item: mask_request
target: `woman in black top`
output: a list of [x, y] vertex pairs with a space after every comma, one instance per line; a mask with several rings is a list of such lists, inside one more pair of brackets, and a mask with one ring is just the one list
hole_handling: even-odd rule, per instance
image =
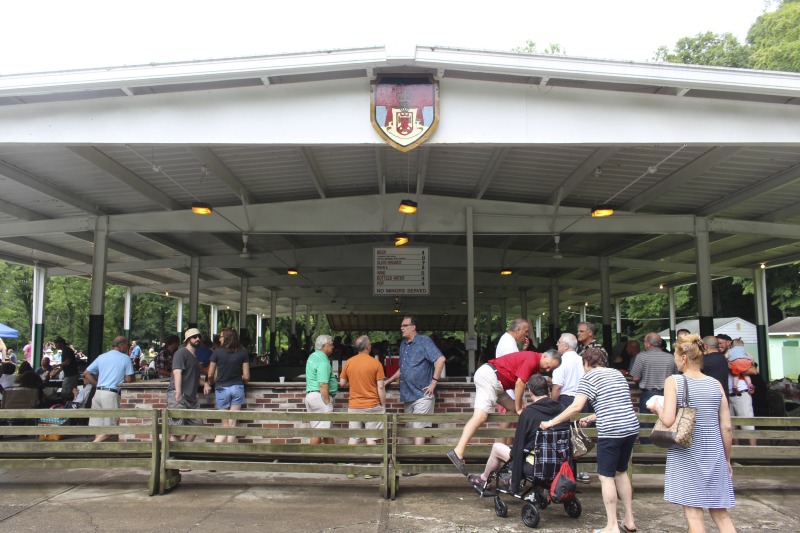
[[[208, 375], [209, 382], [215, 390], [216, 404], [217, 409], [241, 410], [245, 397], [244, 385], [248, 382], [250, 377], [249, 366], [249, 354], [241, 347], [238, 334], [233, 328], [224, 328], [219, 336], [221, 345], [213, 351], [209, 362]], [[236, 435], [220, 435], [215, 438], [216, 443], [236, 443]], [[222, 428], [232, 428], [236, 426], [236, 419], [222, 419]]]

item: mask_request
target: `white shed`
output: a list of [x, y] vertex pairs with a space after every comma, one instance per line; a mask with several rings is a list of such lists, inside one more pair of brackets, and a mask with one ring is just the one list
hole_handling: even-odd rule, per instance
[[[715, 318], [713, 321], [715, 335], [726, 334], [733, 339], [742, 338], [745, 344], [754, 347], [757, 345], [757, 330], [756, 325], [738, 317], [730, 317], [728, 318]], [[676, 324], [676, 331], [682, 329], [686, 329], [693, 333], [699, 332], [699, 320], [686, 320]], [[670, 334], [669, 329], [660, 331], [659, 335], [664, 339], [669, 340]]]

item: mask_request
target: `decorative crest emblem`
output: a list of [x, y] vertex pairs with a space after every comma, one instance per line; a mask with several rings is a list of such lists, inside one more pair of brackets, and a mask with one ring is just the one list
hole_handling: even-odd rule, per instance
[[434, 132], [439, 120], [439, 82], [429, 77], [397, 76], [382, 76], [371, 83], [371, 124], [388, 144], [404, 152], [410, 151], [423, 143]]

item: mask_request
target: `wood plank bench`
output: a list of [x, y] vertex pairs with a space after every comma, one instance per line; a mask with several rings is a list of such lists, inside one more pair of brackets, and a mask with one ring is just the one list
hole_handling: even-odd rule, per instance
[[[55, 425], [0, 425], [0, 468], [62, 468], [66, 469], [85, 468], [114, 469], [119, 468], [144, 468], [150, 471], [149, 484], [149, 495], [155, 495], [158, 485], [158, 466], [160, 457], [158, 443], [160, 410], [135, 410], [136, 419], [144, 419], [142, 423], [119, 426]], [[132, 417], [132, 409], [101, 410], [81, 409], [5, 409], [0, 412], [0, 418], [18, 423], [33, 422], [41, 418], [78, 419], [87, 419], [95, 417]], [[150, 442], [90, 442], [96, 434], [106, 434], [117, 435], [134, 434], [146, 437]]]
[[[461, 435], [464, 426], [472, 414], [462, 413], [439, 414], [435, 413], [430, 415], [414, 414], [399, 414], [391, 415], [391, 453], [389, 498], [394, 499], [399, 489], [400, 478], [402, 474], [415, 473], [439, 473], [452, 474], [458, 472], [447, 457], [447, 452], [453, 449]], [[515, 433], [515, 428], [504, 429], [497, 426], [497, 422], [516, 422], [519, 417], [514, 414], [490, 414], [487, 423], [478, 429], [466, 451], [464, 460], [471, 472], [482, 472], [491, 450], [494, 439], [507, 437], [512, 439]], [[408, 423], [423, 421], [434, 423], [432, 428], [409, 428]], [[429, 441], [424, 445], [413, 445], [414, 437], [426, 437]], [[475, 443], [475, 439], [485, 441]]]
[[[358, 414], [342, 412], [324, 414], [303, 412], [188, 410], [165, 409], [162, 413], [161, 460], [159, 493], [163, 494], [181, 483], [180, 469], [199, 469], [229, 471], [325, 474], [369, 474], [379, 478], [379, 493], [385, 498], [388, 492], [387, 476], [389, 431], [388, 416], [381, 414]], [[167, 423], [167, 418], [200, 418], [208, 424], [225, 419], [236, 419], [240, 424], [233, 428], [224, 428], [219, 425], [187, 426], [172, 426]], [[384, 421], [383, 429], [349, 430], [349, 421], [370, 422]], [[382, 439], [378, 445], [358, 444], [354, 445], [346, 444], [350, 437]], [[332, 437], [337, 444], [312, 445], [307, 443], [307, 437]], [[328, 420], [333, 421], [331, 429], [312, 429], [309, 422], [316, 420]], [[238, 437], [237, 443], [215, 444], [213, 438], [221, 435]], [[170, 442], [170, 436], [197, 435], [195, 442]]]
[[[757, 445], [749, 445], [733, 444], [731, 452], [734, 475], [740, 475], [753, 477], [764, 476], [797, 476], [800, 472], [800, 457], [798, 453], [796, 443], [800, 438], [800, 418], [792, 417], [762, 417], [750, 418], [732, 417], [734, 443], [739, 439], [757, 439]], [[634, 447], [631, 468], [632, 474], [663, 474], [665, 469], [667, 450], [653, 445], [637, 443]], [[637, 414], [641, 422], [655, 423], [656, 414]], [[642, 428], [640, 436], [649, 436], [651, 428]], [[755, 430], [736, 429], [736, 426], [756, 426]]]
[[[394, 499], [399, 489], [400, 476], [404, 473], [441, 473], [450, 474], [458, 472], [445, 455], [454, 447], [470, 414], [407, 415], [392, 415], [391, 426], [390, 477], [389, 496]], [[756, 425], [756, 431], [733, 429], [734, 439], [758, 439], [758, 445], [732, 445], [733, 470], [735, 475], [756, 476], [788, 475], [793, 476], [800, 474], [800, 458], [795, 441], [800, 440], [800, 418], [735, 418], [731, 419], [734, 425]], [[487, 424], [478, 429], [466, 451], [464, 459], [470, 471], [477, 473], [482, 471], [490, 453], [492, 444], [485, 442], [474, 443], [478, 439], [491, 439], [514, 436], [515, 429], [502, 429], [496, 426], [495, 422], [505, 421], [514, 422], [519, 418], [515, 415], [490, 414]], [[634, 447], [628, 475], [649, 474], [664, 474], [668, 450], [656, 446], [637, 442]], [[586, 455], [576, 459], [579, 464], [596, 464], [596, 447]], [[435, 424], [430, 428], [414, 429], [406, 427], [409, 422], [425, 420]], [[408, 440], [421, 436], [428, 438], [431, 443], [421, 446], [412, 445]], [[655, 423], [655, 414], [637, 414], [640, 422]], [[596, 441], [597, 430], [593, 428], [583, 428], [585, 433]], [[648, 437], [652, 428], [641, 428], [640, 437]], [[576, 420], [586, 415], [580, 414], [571, 419]]]

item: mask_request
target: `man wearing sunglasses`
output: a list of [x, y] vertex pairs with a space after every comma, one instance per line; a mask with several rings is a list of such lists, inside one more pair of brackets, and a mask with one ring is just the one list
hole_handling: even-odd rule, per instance
[[[195, 353], [196, 349], [202, 341], [201, 332], [195, 328], [190, 328], [184, 334], [184, 345], [175, 352], [172, 363], [172, 373], [167, 393], [167, 407], [171, 409], [196, 409], [198, 385], [202, 385], [204, 395], [210, 393], [210, 384], [206, 381], [200, 383], [200, 369]], [[170, 425], [202, 425], [203, 421], [199, 419], [188, 419], [170, 419]], [[195, 435], [185, 435], [182, 439], [188, 442], [195, 440]], [[176, 441], [176, 436], [170, 438]]]

